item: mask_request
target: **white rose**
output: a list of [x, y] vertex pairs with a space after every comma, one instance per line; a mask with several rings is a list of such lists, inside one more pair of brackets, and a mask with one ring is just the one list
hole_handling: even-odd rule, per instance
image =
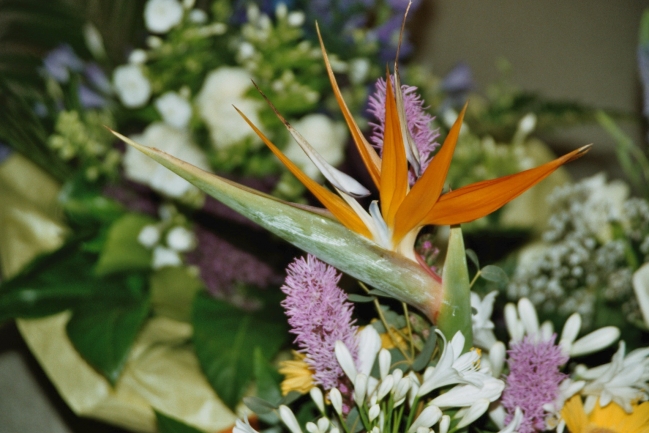
[[179, 129], [183, 129], [188, 125], [192, 115], [192, 108], [188, 101], [177, 93], [173, 92], [167, 92], [155, 101], [155, 107], [161, 115], [165, 123]]
[[[135, 149], [129, 146], [123, 159], [126, 178], [148, 185], [153, 189], [169, 197], [178, 198], [182, 196], [194, 187], [190, 183]], [[161, 122], [157, 122], [148, 126], [142, 134], [130, 137], [135, 141], [144, 145], [157, 148], [202, 169], [209, 169], [206, 157], [191, 141], [189, 134], [185, 131], [179, 130]]]
[[213, 144], [218, 149], [224, 149], [237, 144], [246, 138], [252, 137], [256, 142], [260, 142], [255, 133], [236, 111], [233, 105], [240, 110], [256, 125], [260, 124], [257, 112], [259, 108], [259, 102], [246, 97], [245, 93], [252, 87], [251, 81], [252, 77], [244, 68], [230, 67], [222, 67], [211, 72], [207, 77], [195, 101], [200, 114], [209, 128]]
[[[325, 160], [332, 165], [335, 166], [341, 163], [344, 157], [344, 150], [347, 137], [347, 129], [341, 123], [333, 121], [328, 117], [322, 114], [310, 114], [291, 124]], [[316, 178], [320, 176], [320, 172], [295, 141], [291, 139], [288, 145], [284, 150], [284, 154], [302, 169], [310, 178]]]
[[123, 65], [116, 68], [113, 75], [113, 80], [114, 86], [121, 101], [127, 108], [135, 108], [143, 106], [149, 99], [151, 92], [151, 86], [148, 80], [144, 75], [139, 65], [131, 64]]
[[149, 0], [145, 6], [144, 15], [145, 25], [148, 30], [154, 33], [165, 33], [181, 22], [183, 14], [183, 9], [181, 4], [176, 0]]

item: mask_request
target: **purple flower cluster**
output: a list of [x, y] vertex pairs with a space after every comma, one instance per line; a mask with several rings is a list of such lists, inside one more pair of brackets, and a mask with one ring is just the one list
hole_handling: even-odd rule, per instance
[[[416, 93], [418, 89], [414, 86], [401, 85], [405, 112], [409, 130], [416, 144], [420, 156], [422, 173], [424, 172], [431, 160], [432, 153], [440, 146], [435, 140], [439, 135], [438, 130], [431, 130], [431, 123], [435, 118], [425, 111], [424, 102], [420, 95]], [[368, 112], [377, 120], [370, 123], [372, 130], [370, 142], [376, 147], [382, 150], [385, 124], [385, 111], [386, 83], [385, 79], [381, 78], [376, 82], [375, 91], [368, 99]], [[414, 184], [415, 180], [412, 170], [409, 174], [410, 185]]]
[[337, 286], [341, 276], [334, 269], [309, 254], [306, 259], [302, 258], [297, 259], [288, 266], [285, 284], [281, 289], [287, 296], [281, 305], [285, 308], [286, 314], [300, 352], [306, 354], [306, 361], [315, 373], [313, 377], [315, 383], [319, 384], [326, 390], [339, 386], [344, 374], [335, 356], [335, 342], [340, 340], [347, 346], [357, 362], [358, 350], [355, 334], [357, 329], [352, 318], [353, 306], [347, 299], [345, 292]]
[[506, 424], [510, 422], [515, 412], [516, 407], [520, 407], [523, 413], [523, 420], [518, 430], [519, 433], [529, 433], [545, 430], [545, 412], [543, 408], [543, 404], [552, 403], [558, 396], [560, 382], [567, 376], [560, 372], [560, 367], [568, 361], [568, 357], [562, 353], [561, 348], [554, 344], [555, 335], [548, 341], [535, 341], [536, 337], [526, 336], [521, 342], [513, 343], [508, 353], [508, 363], [510, 372], [506, 379], [506, 386], [503, 393], [502, 403], [507, 412]]

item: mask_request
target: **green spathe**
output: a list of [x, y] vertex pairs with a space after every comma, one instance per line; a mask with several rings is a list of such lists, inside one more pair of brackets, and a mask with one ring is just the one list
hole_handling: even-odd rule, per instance
[[441, 283], [417, 263], [382, 248], [363, 237], [349, 230], [322, 209], [288, 203], [204, 171], [157, 149], [141, 145], [119, 134], [114, 133], [121, 139], [179, 175], [224, 204], [301, 249], [313, 255], [357, 279], [382, 290], [399, 300], [414, 306], [424, 312], [432, 321], [435, 317], [440, 298]]

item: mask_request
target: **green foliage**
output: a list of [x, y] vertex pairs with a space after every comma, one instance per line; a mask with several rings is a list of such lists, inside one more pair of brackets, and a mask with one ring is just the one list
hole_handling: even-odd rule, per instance
[[109, 282], [101, 293], [93, 293], [93, 297], [78, 305], [66, 327], [68, 336], [77, 350], [84, 358], [113, 384], [117, 381], [127, 359], [132, 345], [149, 312], [149, 302], [146, 290], [146, 279], [142, 276], [130, 274], [127, 278]]
[[149, 312], [149, 302], [145, 276], [136, 274], [125, 276], [97, 277], [93, 271], [96, 255], [82, 250], [81, 245], [78, 241], [69, 244], [57, 252], [37, 259], [19, 275], [0, 286], [0, 321], [13, 318], [33, 318], [42, 317], [66, 310], [72, 310], [72, 316], [67, 326], [68, 335], [77, 350], [86, 360], [112, 383], [116, 383], [137, 334]]
[[226, 405], [233, 409], [239, 403], [255, 373], [255, 351], [257, 351], [267, 360], [274, 356], [289, 335], [278, 300], [268, 301], [261, 311], [247, 312], [225, 302], [213, 298], [206, 294], [202, 293], [195, 297], [192, 319], [194, 330], [193, 339], [197, 356], [201, 366], [209, 382]]
[[151, 267], [152, 253], [137, 241], [138, 235], [145, 226], [156, 222], [156, 220], [149, 216], [140, 214], [130, 213], [121, 217], [109, 226], [105, 243], [95, 267], [95, 271], [98, 276], [103, 276], [119, 272], [133, 271], [140, 270], [146, 271]]
[[186, 424], [176, 419], [163, 414], [154, 410], [156, 418], [158, 430], [159, 433], [202, 433], [202, 431]]
[[85, 176], [78, 174], [64, 184], [59, 197], [66, 215], [71, 223], [83, 226], [90, 226], [94, 227], [101, 223], [105, 224], [110, 223], [122, 215], [126, 212], [120, 204], [102, 195], [101, 191], [101, 187], [97, 184], [87, 182]]
[[156, 314], [168, 317], [178, 321], [191, 322], [191, 317], [192, 303], [196, 294], [205, 286], [198, 275], [188, 267], [175, 266], [173, 267], [164, 267], [153, 272], [150, 278], [151, 301], [153, 310]]

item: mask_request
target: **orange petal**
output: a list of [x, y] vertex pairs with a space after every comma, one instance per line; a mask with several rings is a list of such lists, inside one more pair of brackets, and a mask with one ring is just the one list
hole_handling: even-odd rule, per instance
[[317, 23], [316, 27], [326, 68], [336, 99], [351, 133], [353, 139], [364, 163], [376, 187], [379, 188], [381, 168], [381, 160], [372, 146], [367, 141], [361, 132], [343, 98], [331, 67]]
[[380, 185], [379, 190], [382, 215], [388, 227], [393, 227], [396, 213], [407, 194], [408, 188], [408, 166], [399, 117], [392, 85], [392, 80], [388, 70], [386, 80], [385, 123], [382, 156]]
[[304, 186], [347, 228], [366, 237], [371, 239], [371, 233], [356, 213], [338, 196], [325, 188], [310, 178], [278, 149], [239, 109], [235, 107], [237, 111], [268, 147]]
[[393, 241], [397, 243], [411, 230], [420, 225], [422, 221], [431, 210], [437, 201], [444, 185], [462, 124], [467, 105], [466, 103], [448, 134], [440, 150], [434, 157], [424, 173], [414, 185], [397, 212]]
[[484, 216], [498, 209], [542, 180], [563, 164], [578, 158], [588, 151], [592, 145], [587, 145], [543, 165], [515, 174], [491, 180], [475, 183], [458, 189], [443, 195], [424, 219], [423, 224], [451, 225], [469, 222]]

